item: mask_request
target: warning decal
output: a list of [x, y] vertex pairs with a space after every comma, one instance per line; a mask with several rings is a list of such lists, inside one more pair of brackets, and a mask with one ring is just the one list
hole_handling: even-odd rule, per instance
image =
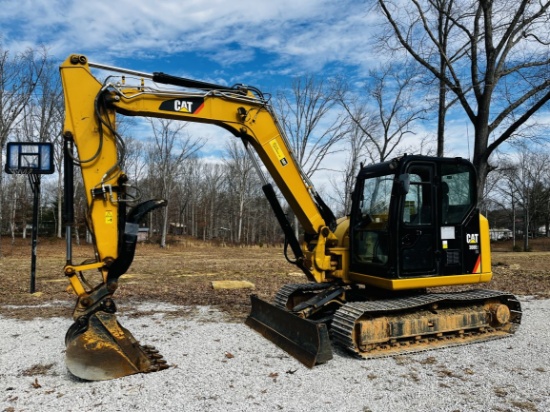
[[276, 156], [282, 166], [287, 166], [288, 162], [281, 148], [275, 139], [270, 142], [270, 145]]

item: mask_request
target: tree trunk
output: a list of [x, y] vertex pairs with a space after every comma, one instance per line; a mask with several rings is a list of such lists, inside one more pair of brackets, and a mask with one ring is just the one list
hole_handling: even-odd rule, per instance
[[237, 242], [240, 243], [242, 242], [242, 228], [243, 224], [244, 206], [244, 196], [242, 196], [239, 200], [239, 209], [237, 227]]
[[[57, 192], [57, 198], [58, 202], [57, 207], [57, 223], [56, 221], [57, 229], [57, 236], [60, 240], [63, 235], [63, 189], [62, 185], [58, 181]], [[61, 181], [62, 177], [61, 172], [57, 172], [59, 173], [59, 178]], [[72, 201], [72, 199], [66, 199], [66, 201]]]
[[478, 182], [477, 193], [478, 201], [483, 199], [486, 180], [487, 176], [491, 169], [488, 160], [487, 145], [488, 147], [488, 129], [487, 122], [485, 119], [485, 123], [479, 122], [476, 126], [474, 149], [474, 153], [472, 162], [477, 171], [477, 184]]
[[[443, 80], [439, 80], [439, 90], [438, 113], [437, 138], [437, 157], [444, 157], [444, 137], [445, 127], [446, 105], [446, 86]], [[443, 62], [442, 67], [444, 71], [445, 66]]]
[[524, 215], [523, 236], [523, 251], [526, 252], [529, 250], [529, 210], [526, 206], [524, 209]]
[[166, 247], [166, 242], [168, 226], [168, 206], [165, 206], [162, 211], [162, 225], [161, 238], [160, 245], [161, 249]]

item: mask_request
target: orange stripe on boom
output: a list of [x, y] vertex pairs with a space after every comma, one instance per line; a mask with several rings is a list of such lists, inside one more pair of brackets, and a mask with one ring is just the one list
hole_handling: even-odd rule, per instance
[[193, 114], [197, 114], [203, 109], [204, 105], [204, 103], [202, 103], [193, 113]]

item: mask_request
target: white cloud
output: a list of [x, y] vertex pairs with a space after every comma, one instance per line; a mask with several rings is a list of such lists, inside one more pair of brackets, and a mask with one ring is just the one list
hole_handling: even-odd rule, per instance
[[[242, 81], [253, 84], [258, 77], [284, 76], [323, 71], [330, 63], [338, 69], [350, 67], [367, 67], [378, 62], [380, 58], [373, 58], [369, 43], [376, 25], [374, 14], [369, 14], [366, 2], [353, 0], [242, 0], [230, 2], [223, 0], [165, 0], [161, 1], [141, 0], [99, 0], [84, 2], [69, 0], [30, 0], [0, 1], [3, 8], [0, 17], [5, 48], [14, 51], [41, 43], [46, 45], [52, 54], [61, 60], [71, 53], [84, 53], [93, 61], [118, 66], [123, 59], [159, 60], [156, 70], [164, 71], [162, 62], [181, 60], [183, 55], [214, 62], [215, 71], [202, 72], [183, 61], [179, 73], [175, 74], [220, 84]], [[217, 151], [224, 147], [228, 138], [226, 130], [195, 125], [187, 129], [195, 136], [203, 137], [207, 143], [203, 151], [205, 156], [215, 158]], [[325, 185], [331, 172], [319, 172], [315, 179], [319, 186]], [[328, 161], [332, 170], [342, 163], [342, 154], [338, 153]], [[233, 65], [247, 66], [245, 71], [234, 71]], [[136, 133], [140, 136], [145, 132], [138, 123]], [[132, 69], [147, 71], [140, 66]]]
[[13, 50], [39, 43], [47, 44], [53, 54], [61, 58], [70, 53], [77, 52], [105, 58], [164, 56], [185, 52], [199, 53], [223, 65], [252, 61], [257, 50], [270, 55], [277, 66], [295, 65], [320, 70], [325, 62], [341, 61], [347, 64], [362, 64], [368, 56], [367, 42], [369, 27], [366, 7], [362, 2], [319, 0], [242, 0], [233, 2], [214, 0], [207, 2], [196, 0], [177, 1], [167, 0], [156, 2], [145, 0], [130, 0], [78, 2], [63, 0], [26, 0], [15, 2], [2, 2], [3, 9], [0, 22], [4, 30], [3, 41], [6, 48]]

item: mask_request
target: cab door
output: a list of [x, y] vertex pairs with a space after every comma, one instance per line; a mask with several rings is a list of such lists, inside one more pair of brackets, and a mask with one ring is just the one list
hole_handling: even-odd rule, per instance
[[438, 249], [438, 234], [436, 222], [438, 218], [437, 207], [438, 203], [436, 189], [434, 183], [435, 168], [432, 163], [410, 163], [406, 171], [410, 181], [408, 193], [402, 198], [400, 222], [398, 229], [399, 277], [423, 276], [437, 273], [437, 265], [441, 253]]

